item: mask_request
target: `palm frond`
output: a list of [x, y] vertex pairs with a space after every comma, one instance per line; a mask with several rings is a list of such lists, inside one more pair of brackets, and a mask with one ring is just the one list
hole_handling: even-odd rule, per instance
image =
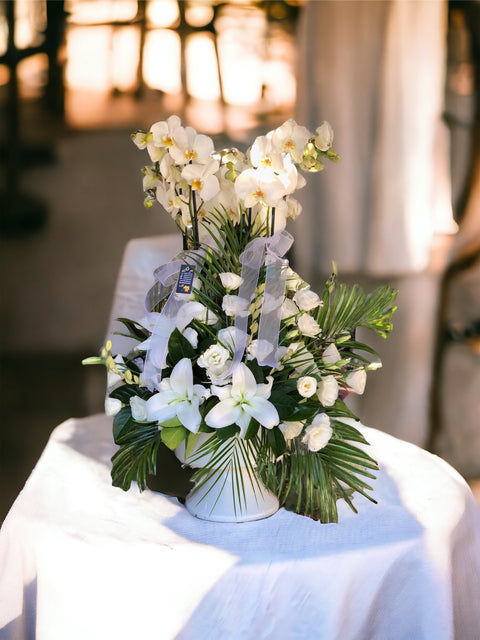
[[358, 327], [371, 329], [384, 338], [392, 329], [391, 319], [396, 307], [392, 305], [398, 292], [387, 285], [382, 286], [367, 294], [356, 284], [352, 286], [336, 283], [336, 276], [327, 281], [322, 297], [323, 305], [318, 308], [316, 319], [322, 328], [324, 339], [331, 339], [345, 331], [352, 332]]

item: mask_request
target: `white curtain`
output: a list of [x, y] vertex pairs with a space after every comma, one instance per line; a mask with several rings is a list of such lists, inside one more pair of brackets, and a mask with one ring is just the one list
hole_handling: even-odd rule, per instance
[[323, 173], [309, 176], [308, 186], [298, 194], [305, 211], [295, 223], [296, 248], [295, 259], [299, 273], [315, 282], [317, 276], [329, 273], [334, 259], [342, 274], [362, 272], [369, 275], [402, 274], [419, 271], [428, 266], [434, 234], [456, 232], [451, 203], [448, 132], [442, 120], [446, 58], [447, 3], [442, 0], [335, 1], [337, 0], [308, 1], [302, 11], [299, 28], [299, 79], [296, 120], [312, 129], [326, 119], [335, 130], [335, 148], [342, 158], [337, 165], [329, 164]]

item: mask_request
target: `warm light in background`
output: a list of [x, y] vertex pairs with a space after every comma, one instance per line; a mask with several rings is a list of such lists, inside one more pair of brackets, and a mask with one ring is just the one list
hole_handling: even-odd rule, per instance
[[217, 59], [213, 40], [207, 33], [191, 35], [187, 41], [186, 54], [187, 82], [187, 87], [189, 94], [196, 98], [207, 100], [217, 100], [221, 97], [219, 80], [218, 76]]
[[146, 14], [149, 24], [155, 27], [166, 28], [174, 25], [178, 21], [180, 16], [178, 6], [176, 0], [151, 0], [147, 5]]
[[[143, 85], [149, 89], [161, 91], [165, 98], [189, 96], [197, 100], [242, 107], [252, 107], [262, 112], [271, 108], [290, 108], [295, 101], [296, 81], [294, 67], [295, 46], [294, 37], [277, 23], [269, 23], [265, 11], [240, 0], [220, 5], [215, 20], [215, 35], [211, 31], [211, 23], [215, 15], [212, 5], [207, 2], [194, 2], [183, 5], [186, 23], [179, 32], [181, 18], [178, 0], [151, 0], [145, 4], [145, 24], [141, 24], [142, 8], [135, 0], [69, 0], [64, 4], [68, 15], [65, 32], [64, 69], [66, 117], [68, 122], [71, 100], [69, 90], [84, 94], [80, 100], [83, 111], [90, 104], [86, 94], [91, 94], [91, 113], [84, 121], [91, 119], [100, 100], [104, 103], [114, 89], [120, 94], [131, 94]], [[46, 21], [46, 0], [17, 0], [15, 37], [17, 48], [41, 44]], [[24, 60], [18, 67], [22, 97], [34, 97], [40, 95], [47, 77], [48, 65], [45, 53]], [[5, 17], [0, 15], [0, 54], [6, 51], [8, 31]], [[9, 75], [6, 67], [0, 65], [0, 85], [8, 82]], [[183, 48], [179, 33], [187, 34]]]
[[67, 62], [65, 72], [65, 79], [67, 88], [78, 89], [100, 90], [110, 89], [112, 77], [109, 69], [110, 49], [110, 44], [112, 32], [111, 26], [82, 27], [74, 26], [68, 30], [67, 45]]
[[88, 25], [95, 24], [107, 23], [115, 21], [131, 21], [136, 17], [137, 11], [137, 0], [70, 0], [65, 3], [66, 10], [70, 15], [69, 21], [75, 24], [84, 24]]
[[146, 39], [144, 50], [143, 73], [144, 80], [149, 87], [163, 91], [166, 93], [173, 94], [181, 92], [182, 86], [180, 70], [181, 52], [181, 47], [180, 38], [176, 32], [166, 29], [158, 29], [148, 33]]

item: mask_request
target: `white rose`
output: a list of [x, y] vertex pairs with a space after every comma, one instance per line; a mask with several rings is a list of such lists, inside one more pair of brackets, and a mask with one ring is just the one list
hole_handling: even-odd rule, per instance
[[307, 445], [309, 450], [315, 452], [325, 447], [333, 434], [333, 431], [330, 424], [330, 419], [328, 415], [324, 413], [319, 413], [314, 418], [311, 425], [306, 428], [302, 442]]
[[285, 439], [287, 440], [295, 438], [300, 434], [303, 428], [303, 422], [299, 421], [291, 421], [287, 422], [283, 422], [278, 425]]
[[301, 310], [309, 311], [317, 307], [322, 303], [317, 293], [314, 292], [309, 289], [299, 289], [295, 294], [293, 299]]
[[196, 319], [201, 322], [208, 325], [214, 325], [218, 320], [218, 318], [214, 312], [210, 310], [205, 307], [203, 311], [202, 311], [194, 317]]
[[105, 399], [105, 414], [108, 416], [115, 416], [119, 412], [122, 407], [122, 403], [119, 399], [111, 398], [107, 396]]
[[243, 281], [243, 279], [238, 275], [234, 273], [230, 272], [224, 272], [219, 274], [222, 284], [226, 290], [235, 290], [239, 288]]
[[221, 344], [227, 348], [233, 353], [235, 345], [235, 338], [237, 330], [234, 326], [219, 330], [217, 335], [217, 339]]
[[333, 365], [337, 363], [341, 358], [340, 354], [337, 348], [333, 342], [325, 350], [322, 356], [323, 360], [326, 365]]
[[287, 290], [296, 291], [304, 282], [299, 275], [290, 268], [288, 268], [286, 286]]
[[264, 340], [258, 340], [256, 339], [251, 341], [251, 342], [247, 348], [248, 359], [253, 359], [262, 360], [266, 358], [273, 350], [273, 344], [268, 341]]
[[222, 303], [222, 307], [227, 316], [233, 316], [237, 315], [241, 317], [248, 316], [249, 310], [249, 304], [247, 300], [240, 297], [236, 295], [224, 295]]
[[325, 120], [316, 130], [315, 142], [315, 146], [321, 151], [328, 151], [332, 147], [334, 134], [331, 125]]
[[297, 306], [294, 301], [286, 297], [282, 305], [281, 316], [282, 320], [289, 320], [288, 324], [293, 323], [295, 318], [298, 314], [299, 310]]
[[130, 397], [130, 405], [133, 419], [140, 422], [147, 420], [147, 402], [141, 398], [137, 396]]
[[297, 320], [297, 325], [299, 329], [302, 334], [309, 337], [314, 337], [321, 333], [321, 328], [313, 317], [306, 313], [303, 313]]
[[211, 368], [222, 367], [227, 361], [230, 357], [230, 354], [228, 350], [219, 344], [211, 345], [198, 359], [197, 364], [201, 367], [209, 369]]
[[315, 378], [311, 376], [303, 376], [297, 380], [297, 390], [301, 396], [307, 398], [312, 396], [316, 392], [317, 388], [317, 382]]
[[192, 346], [192, 347], [197, 348], [198, 344], [198, 335], [196, 331], [192, 328], [188, 327], [182, 332], [184, 337], [189, 341]]
[[321, 378], [321, 379], [317, 386], [317, 396], [320, 402], [324, 406], [332, 406], [335, 402], [338, 396], [339, 389], [337, 379], [333, 376], [326, 376]]
[[346, 376], [346, 383], [351, 391], [360, 395], [364, 392], [366, 384], [367, 375], [365, 369], [360, 369], [353, 371]]

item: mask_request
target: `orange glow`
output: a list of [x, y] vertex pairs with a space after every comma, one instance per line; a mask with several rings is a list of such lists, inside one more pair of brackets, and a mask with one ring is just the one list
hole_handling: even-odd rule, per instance
[[66, 2], [66, 10], [70, 13], [69, 22], [78, 25], [82, 24], [89, 25], [97, 23], [103, 23], [115, 21], [129, 21], [135, 18], [137, 11], [137, 0], [123, 0], [119, 1], [111, 0], [71, 0]]
[[143, 72], [143, 76], [146, 84], [152, 88], [161, 90], [171, 94], [182, 92], [182, 86], [180, 72], [180, 61], [181, 57], [180, 46], [180, 39], [177, 33], [173, 31], [165, 29], [159, 29], [148, 33], [145, 42]]
[[190, 37], [187, 42], [186, 53], [187, 75], [187, 86], [189, 94], [197, 98], [205, 100], [216, 100], [220, 98], [220, 88], [217, 69], [217, 62], [215, 52], [214, 43], [209, 35], [200, 33]]
[[76, 89], [83, 89], [108, 90], [111, 86], [111, 79], [109, 65], [110, 49], [109, 45], [112, 34], [112, 27], [106, 26], [96, 27], [70, 27], [67, 41], [67, 61], [65, 74], [67, 86]]
[[165, 28], [174, 26], [179, 19], [179, 12], [176, 0], [151, 0], [147, 6], [147, 18], [150, 24], [155, 27]]
[[112, 76], [112, 83], [114, 87], [124, 91], [131, 89], [137, 85], [137, 75], [139, 60], [140, 33], [138, 27], [123, 27], [114, 31], [112, 39], [111, 54]]

